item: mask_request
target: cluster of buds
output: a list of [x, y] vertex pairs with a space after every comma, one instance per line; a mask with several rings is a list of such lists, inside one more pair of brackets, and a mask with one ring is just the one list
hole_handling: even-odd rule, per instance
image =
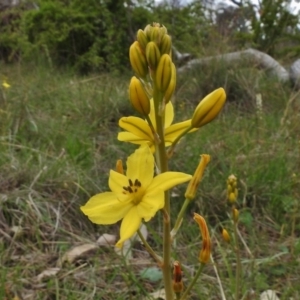
[[233, 174], [229, 176], [227, 180], [227, 197], [230, 204], [235, 204], [235, 203], [237, 200], [238, 193], [237, 184], [237, 179]]
[[176, 84], [176, 69], [171, 57], [171, 38], [168, 34], [166, 28], [157, 23], [153, 23], [153, 25], [147, 25], [144, 30], [138, 30], [137, 35], [137, 39], [131, 46], [129, 52], [130, 63], [137, 77], [132, 78], [130, 85], [130, 100], [135, 110], [144, 115], [149, 113], [149, 103], [151, 96], [151, 92], [146, 92], [147, 88], [143, 88], [143, 84], [149, 79], [153, 80], [153, 85], [157, 91], [163, 94], [164, 104], [169, 102], [174, 92]]

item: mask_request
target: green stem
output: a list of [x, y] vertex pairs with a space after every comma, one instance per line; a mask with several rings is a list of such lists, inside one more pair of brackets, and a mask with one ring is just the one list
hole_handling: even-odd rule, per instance
[[156, 253], [148, 243], [144, 237], [140, 230], [138, 230], [137, 233], [143, 244], [147, 250], [150, 255], [154, 258], [160, 267], [162, 264], [162, 258], [156, 254]]
[[238, 222], [234, 220], [234, 230], [235, 244], [236, 260], [237, 258], [236, 267], [236, 286], [235, 295], [235, 299], [238, 300], [240, 299], [240, 288], [241, 270], [241, 261], [239, 245], [238, 240], [238, 230], [237, 226]]
[[201, 263], [200, 267], [199, 268], [192, 281], [187, 288], [181, 298], [181, 300], [185, 300], [187, 297], [189, 293], [197, 281], [197, 280], [202, 272], [205, 266], [205, 264]]
[[153, 125], [149, 116], [147, 116], [149, 115], [145, 116], [145, 118], [147, 121], [149, 125], [154, 137], [154, 141], [157, 146], [161, 141], [160, 138], [157, 133]]
[[[170, 222], [170, 198], [169, 193], [167, 190], [165, 193], [165, 203], [164, 210], [165, 212], [163, 220], [163, 263], [162, 267], [164, 283], [166, 300], [174, 300], [174, 295], [172, 287], [171, 271], [170, 267], [171, 249], [171, 240], [170, 231], [171, 227]], [[157, 163], [161, 173], [168, 171], [168, 161], [166, 153], [164, 137], [164, 114], [161, 114], [160, 110], [163, 99], [163, 94], [157, 90], [154, 84], [153, 94], [155, 111], [156, 125], [156, 130], [158, 135], [160, 139], [160, 143], [156, 143], [156, 154], [158, 159]]]
[[185, 199], [185, 200], [178, 215], [174, 226], [171, 232], [171, 238], [173, 238], [175, 236], [179, 229], [181, 225], [183, 218], [183, 217], [188, 206], [190, 202], [190, 200], [189, 199]]

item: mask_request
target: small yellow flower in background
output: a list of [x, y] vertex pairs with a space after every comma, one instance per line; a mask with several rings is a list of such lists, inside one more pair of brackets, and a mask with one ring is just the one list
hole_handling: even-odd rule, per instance
[[201, 159], [191, 181], [190, 181], [185, 194], [185, 198], [189, 199], [190, 200], [194, 199], [200, 182], [202, 179], [204, 171], [207, 165], [210, 161], [210, 155], [206, 154], [202, 154], [201, 157]]
[[2, 87], [5, 89], [9, 89], [11, 86], [7, 81], [5, 78], [2, 82]]
[[105, 225], [110, 224], [114, 224], [123, 218], [120, 230], [120, 239], [115, 246], [122, 247], [123, 242], [131, 237], [139, 228], [143, 219], [147, 222], [156, 214], [156, 212], [164, 207], [164, 192], [177, 185], [185, 182], [191, 179], [191, 175], [179, 172], [168, 172], [162, 173], [154, 177], [154, 158], [148, 146], [144, 145], [138, 149], [128, 157], [126, 175], [120, 173], [113, 170], [110, 171], [109, 184], [111, 191], [98, 194], [89, 199], [87, 203], [80, 208], [83, 212], [93, 223]]
[[[119, 121], [119, 126], [126, 131], [118, 133], [118, 140], [135, 144], [141, 145], [147, 143], [153, 153], [155, 150], [155, 138], [153, 133], [147, 121], [141, 118], [132, 116], [130, 117], [122, 117]], [[165, 107], [165, 145], [170, 146], [174, 141], [180, 135], [191, 126], [191, 119], [178, 123], [172, 125], [174, 117], [174, 109], [172, 103], [168, 102]], [[152, 98], [150, 101], [150, 112], [149, 117], [155, 129], [156, 129], [155, 113], [154, 108], [154, 103]], [[195, 131], [197, 129], [193, 129], [189, 132]]]
[[230, 236], [227, 230], [223, 228], [222, 231], [222, 236], [225, 242], [230, 243]]
[[230, 204], [234, 204], [237, 200], [238, 193], [237, 184], [237, 179], [233, 174], [229, 176], [227, 180], [227, 197]]
[[194, 213], [194, 219], [198, 224], [201, 232], [202, 238], [202, 248], [199, 255], [199, 259], [200, 263], [204, 264], [208, 263], [210, 259], [211, 249], [211, 241], [210, 236], [206, 222], [204, 218], [200, 215], [196, 213]]
[[202, 100], [200, 102], [196, 108], [192, 117], [192, 127], [197, 128], [201, 127], [215, 119], [223, 107], [225, 103], [226, 99], [226, 94], [223, 88], [218, 88], [211, 93], [209, 94]]
[[239, 212], [238, 209], [234, 208], [233, 208], [232, 212], [232, 216], [235, 223], [239, 222], [238, 221], [239, 216]]

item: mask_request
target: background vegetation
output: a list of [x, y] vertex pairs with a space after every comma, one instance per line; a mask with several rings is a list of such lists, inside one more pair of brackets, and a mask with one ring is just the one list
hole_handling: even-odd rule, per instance
[[[108, 170], [114, 167], [116, 159], [125, 159], [135, 147], [116, 141], [120, 116], [135, 114], [128, 100], [127, 90], [131, 72], [128, 61], [128, 47], [134, 38], [136, 30], [155, 20], [166, 25], [178, 49], [200, 57], [253, 47], [272, 55], [286, 66], [299, 55], [299, 20], [285, 9], [289, 3], [282, 1], [262, 1], [259, 8], [249, 4], [239, 3], [233, 7], [212, 7], [210, 3], [195, 1], [186, 6], [166, 5], [154, 6], [152, 1], [141, 1], [134, 4], [123, 1], [50, 1], [44, 0], [33, 3], [39, 8], [30, 10], [32, 3], [0, 12], [0, 77], [11, 85], [10, 89], [0, 88], [0, 299], [139, 299], [162, 287], [159, 272], [151, 277], [142, 273], [155, 265], [138, 242], [134, 244], [132, 261], [126, 263], [111, 247], [99, 247], [69, 263], [62, 258], [75, 246], [94, 242], [104, 233], [118, 234], [118, 226], [93, 226], [78, 209], [92, 195], [107, 190]], [[235, 256], [231, 248], [223, 242], [219, 231], [221, 227], [231, 228], [226, 200], [226, 178], [233, 173], [239, 178], [240, 231], [242, 236], [243, 278], [243, 293], [247, 299], [257, 299], [260, 293], [268, 288], [278, 291], [280, 299], [300, 298], [299, 278], [300, 230], [299, 224], [300, 170], [300, 130], [299, 126], [300, 106], [300, 94], [291, 85], [282, 83], [246, 62], [240, 66], [214, 63], [204, 68], [179, 75], [174, 103], [178, 120], [189, 118], [198, 102], [205, 94], [220, 86], [226, 89], [228, 100], [222, 114], [217, 120], [185, 138], [177, 149], [171, 169], [193, 173], [201, 153], [210, 153], [212, 159], [195, 200], [190, 207], [176, 243], [177, 259], [183, 263], [187, 282], [196, 264], [200, 245], [199, 232], [192, 219], [193, 211], [203, 214], [209, 222], [214, 244], [214, 259], [219, 271], [227, 299], [231, 299], [234, 289]], [[191, 299], [221, 299], [212, 264], [205, 271]], [[160, 249], [161, 225], [158, 217], [148, 225], [149, 241], [154, 248]], [[173, 209], [175, 214], [180, 208], [185, 186], [174, 189]], [[60, 269], [54, 277], [37, 277], [44, 271]], [[262, 98], [262, 110], [258, 109], [256, 102], [258, 93]]]

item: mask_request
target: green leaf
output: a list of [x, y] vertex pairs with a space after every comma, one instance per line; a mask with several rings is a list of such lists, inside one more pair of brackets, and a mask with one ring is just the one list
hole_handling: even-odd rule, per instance
[[161, 280], [163, 277], [162, 271], [156, 267], [149, 267], [144, 269], [140, 272], [141, 278], [149, 280], [153, 282], [155, 282]]

